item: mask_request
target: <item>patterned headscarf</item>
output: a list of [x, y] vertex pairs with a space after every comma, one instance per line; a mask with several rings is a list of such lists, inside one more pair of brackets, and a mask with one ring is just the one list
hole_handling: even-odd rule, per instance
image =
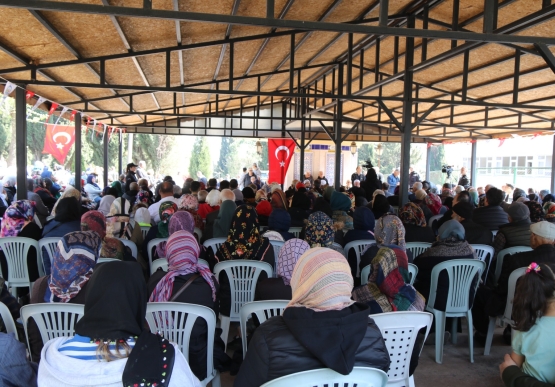
[[227, 239], [220, 247], [218, 251], [217, 257], [223, 260], [243, 259], [262, 260], [269, 246], [269, 240], [260, 236], [259, 231], [259, 224], [255, 208], [249, 205], [243, 205], [238, 207], [235, 211], [228, 234]]
[[442, 206], [442, 203], [440, 197], [435, 194], [430, 192], [426, 195], [424, 199], [425, 203], [427, 206], [431, 211], [433, 215], [438, 215], [440, 210]]
[[545, 220], [545, 214], [544, 214], [542, 206], [538, 202], [534, 201], [529, 201], [524, 203], [529, 209], [530, 211], [530, 219], [532, 223], [540, 222], [541, 221]]
[[36, 209], [36, 204], [34, 201], [24, 200], [20, 200], [14, 202], [8, 207], [3, 216], [0, 232], [0, 237], [16, 237], [20, 233], [26, 222], [31, 222], [33, 221]]
[[210, 286], [212, 290], [212, 297], [215, 302], [216, 298], [216, 290], [212, 273], [207, 265], [198, 263], [198, 259], [200, 252], [200, 248], [194, 236], [188, 231], [182, 230], [171, 234], [166, 246], [166, 257], [168, 261], [168, 272], [158, 283], [152, 293], [149, 300], [151, 302], [165, 302], [171, 299], [175, 277], [195, 273], [199, 273]]
[[351, 294], [354, 282], [348, 262], [342, 254], [330, 249], [320, 247], [307, 250], [298, 260], [293, 271], [290, 282], [292, 289], [292, 299], [286, 307], [304, 307], [316, 311], [341, 310], [352, 305]]
[[81, 194], [78, 190], [71, 186], [67, 186], [61, 196], [55, 204], [52, 210], [51, 215], [54, 216], [56, 215], [57, 206], [62, 198], [73, 197], [75, 197], [79, 202], [81, 199]]
[[41, 191], [46, 192], [50, 197], [54, 197], [53, 196], [49, 190], [45, 188], [44, 178], [36, 178], [34, 179], [33, 180], [34, 192], [37, 193]]
[[405, 236], [405, 229], [400, 219], [394, 215], [389, 214], [383, 216], [376, 222], [375, 231], [375, 239], [379, 246], [386, 245], [397, 245], [404, 251], [406, 251]]
[[103, 258], [115, 258], [120, 260], [124, 260], [125, 254], [125, 247], [119, 239], [111, 237], [107, 237], [106, 218], [101, 212], [92, 210], [85, 213], [81, 218], [81, 231], [92, 231], [97, 233], [100, 237], [102, 241], [100, 255]]
[[280, 189], [274, 189], [271, 195], [271, 204], [273, 208], [281, 208], [287, 210], [289, 209], [289, 205], [284, 192]]
[[543, 210], [545, 214], [545, 218], [547, 219], [554, 218], [555, 216], [555, 203], [549, 201], [549, 202], [544, 203], [543, 208]]
[[149, 204], [151, 197], [150, 193], [148, 190], [140, 189], [137, 195], [137, 202], [146, 203], [144, 204]]
[[66, 303], [76, 296], [82, 288], [89, 280], [97, 261], [100, 252], [101, 240], [97, 233], [92, 231], [78, 231], [66, 234], [57, 244], [57, 249], [53, 258], [51, 275], [48, 281], [48, 288], [44, 298], [45, 302], [62, 302]]
[[[169, 222], [168, 231], [170, 236], [179, 231], [186, 231], [191, 234], [195, 235], [194, 234], [195, 223], [193, 217], [189, 212], [185, 211], [177, 211], [171, 218]], [[167, 257], [167, 242], [160, 242], [156, 248], [158, 257]]]
[[277, 275], [282, 278], [285, 285], [290, 285], [291, 277], [297, 262], [300, 256], [310, 249], [310, 247], [307, 242], [297, 238], [293, 238], [284, 243], [284, 244], [280, 250], [277, 260]]
[[181, 209], [197, 211], [199, 206], [198, 200], [197, 196], [190, 194], [186, 194], [182, 196], [179, 208]]
[[177, 206], [174, 202], [169, 201], [163, 202], [160, 206], [159, 211], [160, 221], [158, 224], [158, 229], [156, 237], [159, 238], [165, 238], [169, 237], [169, 232], [168, 228], [169, 226], [169, 222], [171, 218], [177, 210]]
[[399, 213], [399, 217], [404, 224], [411, 224], [422, 227], [426, 227], [427, 223], [426, 224], [426, 219], [423, 211], [420, 206], [416, 205], [415, 203], [409, 202], [400, 209]]
[[333, 226], [333, 221], [327, 215], [320, 211], [317, 211], [309, 216], [305, 234], [305, 239], [311, 247], [327, 247], [333, 245], [335, 234], [335, 230]]
[[382, 313], [396, 311], [423, 311], [425, 307], [425, 299], [413, 286], [409, 284], [408, 261], [406, 254], [401, 249], [381, 248], [372, 261], [372, 269], [367, 286], [358, 287], [353, 292], [353, 299], [359, 302], [368, 304], [371, 308], [371, 313]]

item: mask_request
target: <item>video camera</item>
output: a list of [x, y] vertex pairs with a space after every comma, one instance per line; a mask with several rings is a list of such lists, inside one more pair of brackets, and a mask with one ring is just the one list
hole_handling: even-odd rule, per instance
[[448, 174], [447, 175], [448, 179], [451, 175], [453, 171], [453, 167], [449, 165], [443, 165], [442, 168], [442, 173]]

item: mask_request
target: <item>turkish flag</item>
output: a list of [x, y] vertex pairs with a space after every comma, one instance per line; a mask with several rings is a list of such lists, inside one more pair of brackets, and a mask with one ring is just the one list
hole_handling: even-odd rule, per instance
[[47, 153], [52, 155], [60, 164], [64, 164], [68, 153], [75, 141], [75, 126], [65, 126], [50, 124], [46, 124], [46, 133], [44, 147], [42, 153]]
[[289, 165], [295, 149], [295, 142], [290, 139], [269, 139], [268, 142], [269, 177], [268, 181], [271, 183], [276, 182], [280, 184], [283, 184]]

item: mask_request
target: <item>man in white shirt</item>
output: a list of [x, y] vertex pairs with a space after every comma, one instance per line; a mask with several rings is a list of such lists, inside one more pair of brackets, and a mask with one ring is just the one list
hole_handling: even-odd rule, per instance
[[159, 210], [160, 206], [163, 202], [171, 201], [178, 205], [180, 200], [173, 197], [173, 183], [166, 181], [161, 184], [159, 192], [161, 197], [160, 201], [151, 205], [148, 209], [152, 220], [156, 223], [160, 222]]

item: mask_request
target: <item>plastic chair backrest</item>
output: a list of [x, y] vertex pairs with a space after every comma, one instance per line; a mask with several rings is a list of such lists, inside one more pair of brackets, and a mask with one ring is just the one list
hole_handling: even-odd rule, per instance
[[154, 261], [150, 267], [150, 273], [151, 275], [156, 272], [159, 268], [163, 268], [161, 269], [166, 272], [168, 271], [168, 262], [166, 258], [159, 258], [155, 260]]
[[39, 255], [41, 261], [39, 267], [43, 267], [43, 271], [46, 275], [46, 269], [44, 265], [45, 260], [48, 259], [50, 262], [50, 266], [51, 268], [54, 256], [57, 249], [57, 245], [61, 238], [62, 237], [50, 237], [46, 238], [43, 238], [38, 241], [39, 245]]
[[343, 246], [342, 246], [338, 243], [337, 242], [333, 242], [332, 245], [333, 246], [340, 250], [343, 250]]
[[[432, 309], [434, 308], [438, 282], [439, 275], [442, 270], [446, 270], [449, 280], [449, 286], [445, 313], [466, 313], [470, 308], [470, 302], [469, 297], [472, 284], [477, 274], [480, 275], [486, 269], [486, 263], [477, 259], [455, 259], [442, 262], [434, 266], [432, 270], [431, 277], [430, 294], [427, 303], [427, 307]], [[473, 286], [477, 287], [479, 280]]]
[[141, 228], [141, 230], [143, 238], [147, 238], [146, 237], [151, 227], [149, 226], [140, 226]]
[[368, 278], [370, 274], [371, 265], [366, 265], [361, 271], [360, 275], [361, 281], [361, 285], [366, 285], [368, 282]]
[[362, 251], [364, 251], [367, 246], [375, 244], [375, 240], [359, 240], [353, 241], [348, 243], [344, 248], [344, 255], [347, 260], [350, 249], [354, 249], [356, 254], [357, 260], [356, 266], [357, 270], [356, 277], [360, 277], [360, 263]]
[[418, 268], [415, 264], [409, 263], [408, 265], [408, 269], [410, 277], [410, 282], [408, 282], [412, 285], [414, 284], [416, 277], [418, 273]]
[[274, 276], [277, 276], [277, 268], [279, 253], [285, 242], [281, 241], [270, 240], [270, 244], [272, 245], [274, 253]]
[[8, 308], [4, 303], [0, 302], [0, 316], [6, 329], [6, 333], [14, 333], [16, 340], [18, 339], [18, 335], [15, 323], [11, 314]]
[[332, 387], [336, 385], [343, 387], [385, 387], [387, 383], [388, 378], [386, 373], [378, 369], [366, 367], [354, 367], [349, 375], [343, 375], [328, 368], [318, 369], [296, 373], [278, 378], [264, 384], [260, 387]]
[[8, 274], [6, 279], [12, 289], [19, 287], [31, 287], [32, 286], [28, 272], [27, 261], [28, 252], [31, 247], [35, 248], [39, 257], [40, 257], [38, 242], [34, 239], [22, 237], [5, 237], [0, 239], [0, 246], [6, 258], [8, 269]]
[[189, 345], [191, 337], [191, 332], [198, 317], [204, 319], [207, 325], [207, 351], [206, 355], [207, 363], [207, 381], [211, 380], [215, 374], [213, 362], [214, 337], [216, 326], [216, 316], [213, 310], [207, 307], [200, 305], [176, 302], [148, 302], [146, 312], [146, 319], [152, 333], [156, 333], [160, 332], [164, 338], [178, 345], [185, 358], [189, 361]]
[[409, 378], [409, 369], [414, 346], [419, 332], [422, 328], [426, 328], [425, 340], [432, 325], [433, 315], [427, 312], [411, 311], [401, 311], [399, 312], [393, 312], [370, 315], [381, 332], [390, 356], [390, 367], [388, 371], [388, 386], [402, 387], [410, 385]]
[[431, 243], [421, 242], [407, 242], [406, 245], [406, 250], [411, 251], [413, 255], [413, 259], [417, 257], [431, 247]]
[[121, 261], [121, 260], [114, 258], [99, 257], [97, 261], [97, 264], [105, 263], [108, 262]]
[[493, 230], [491, 231], [493, 236], [493, 240], [494, 240], [499, 230]]
[[214, 268], [215, 277], [220, 281], [220, 272], [225, 271], [229, 280], [231, 293], [231, 304], [230, 319], [233, 321], [239, 321], [241, 307], [246, 303], [254, 301], [256, 285], [258, 278], [262, 271], [266, 272], [269, 279], [273, 274], [273, 269], [271, 265], [265, 262], [248, 260], [231, 260], [217, 263]]
[[391, 206], [393, 209], [393, 214], [396, 216], [398, 216], [399, 208], [399, 206]]
[[[493, 247], [488, 245], [476, 244], [472, 244], [471, 246], [473, 247], [476, 253], [477, 258], [482, 261], [486, 262], [487, 267], [486, 268], [485, 274], [483, 278], [486, 279], [488, 274], [490, 265], [493, 259], [493, 258], [495, 251]], [[489, 260], [488, 258], [489, 255]]]
[[136, 244], [132, 241], [131, 240], [118, 238], [124, 245], [124, 246], [129, 247], [132, 253], [132, 255], [137, 261], [138, 255], [138, 250]]
[[514, 299], [516, 288], [517, 280], [526, 273], [526, 268], [522, 267], [514, 270], [509, 277], [508, 283], [507, 300], [505, 310], [503, 315], [503, 319], [508, 323], [513, 323], [512, 318], [512, 312]]
[[227, 239], [226, 237], [220, 237], [216, 238], [212, 238], [205, 241], [204, 240], [203, 246], [207, 249], [212, 248], [213, 253], [216, 254], [220, 247]]
[[196, 235], [197, 242], [200, 244], [201, 238], [202, 240], [203, 233], [199, 228], [195, 227], [194, 229], [194, 233], [192, 234]]
[[430, 218], [427, 225], [428, 227], [432, 228], [433, 222], [442, 218], [443, 216], [443, 214], [439, 214], [441, 215], [437, 215], [430, 217]]
[[255, 314], [260, 324], [261, 324], [271, 317], [282, 315], [284, 310], [290, 301], [287, 300], [270, 300], [266, 301], [257, 301], [244, 304], [241, 308], [240, 315], [240, 324], [243, 353], [243, 358], [245, 358], [247, 349], [247, 322], [253, 313]]
[[299, 238], [300, 234], [302, 230], [302, 227], [290, 227], [288, 231], [290, 233], [294, 235], [296, 237], [294, 238]]
[[501, 273], [504, 260], [505, 256], [521, 252], [525, 252], [534, 250], [528, 246], [513, 246], [515, 247], [510, 247], [502, 250], [498, 253], [497, 258], [495, 272], [495, 283], [497, 283]]
[[84, 305], [80, 304], [60, 303], [42, 303], [23, 306], [20, 311], [28, 343], [29, 342], [28, 331], [28, 320], [32, 317], [35, 321], [39, 330], [44, 343], [54, 338], [65, 336], [70, 337], [75, 335], [75, 325], [81, 318], [84, 314]]
[[[152, 265], [153, 259], [152, 261], [153, 255], [153, 251], [156, 246], [160, 243], [168, 240], [170, 238], [156, 238], [148, 242], [147, 247], [147, 251], [149, 262], [149, 267], [153, 266]], [[161, 258], [163, 257], [158, 257]]]

